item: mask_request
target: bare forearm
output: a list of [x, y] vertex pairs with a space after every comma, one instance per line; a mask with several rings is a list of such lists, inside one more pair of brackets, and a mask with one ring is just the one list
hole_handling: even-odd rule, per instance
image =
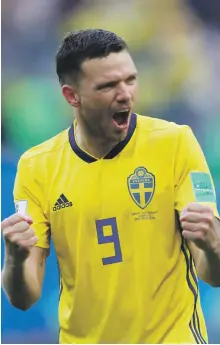
[[209, 252], [205, 252], [201, 250], [200, 251], [198, 261], [197, 269], [199, 277], [206, 282], [214, 287], [220, 287], [220, 248], [219, 248], [215, 250], [217, 251]]
[[1, 228], [4, 240], [4, 264], [2, 272], [2, 285], [6, 295], [13, 306], [23, 310], [28, 309], [31, 305], [37, 301], [40, 296], [43, 279], [44, 276], [45, 262], [49, 250], [35, 246], [38, 240], [34, 231], [30, 226], [34, 221], [28, 216], [16, 213], [1, 221]]
[[37, 284], [36, 280], [33, 275], [29, 270], [25, 269], [25, 262], [15, 262], [15, 260], [11, 258], [6, 258], [2, 273], [2, 282], [3, 288], [10, 301], [13, 306], [22, 310], [27, 310], [32, 304], [36, 302], [39, 297], [39, 288]]
[[198, 277], [212, 286], [220, 287], [220, 220], [214, 216], [214, 212], [210, 207], [195, 203], [191, 203], [180, 216], [181, 225], [183, 230], [182, 232], [183, 236], [187, 241], [191, 253], [192, 253], [196, 268]]

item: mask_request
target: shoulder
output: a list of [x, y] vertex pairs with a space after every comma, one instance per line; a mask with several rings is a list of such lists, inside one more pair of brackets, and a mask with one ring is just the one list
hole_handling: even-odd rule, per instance
[[66, 144], [68, 144], [68, 129], [65, 129], [65, 130], [61, 132], [55, 136], [44, 142], [38, 145], [33, 147], [28, 150], [20, 157], [20, 161], [27, 162], [44, 160], [44, 159], [54, 155], [55, 154], [60, 151], [62, 151]]
[[46, 170], [53, 171], [63, 155], [64, 152], [66, 152], [66, 148], [69, 147], [68, 129], [64, 130], [57, 135], [42, 143], [29, 149], [20, 157], [17, 168], [19, 175], [30, 176], [35, 176], [36, 179], [37, 175], [39, 179], [45, 179]]
[[181, 141], [190, 140], [194, 138], [194, 135], [191, 128], [187, 125], [180, 125], [174, 122], [170, 122], [165, 120], [147, 116], [137, 114], [137, 129], [140, 136], [146, 137], [150, 137], [160, 141], [167, 140], [174, 142], [179, 145]]
[[187, 125], [180, 125], [174, 122], [172, 122], [161, 119], [137, 114], [137, 128], [139, 128], [143, 131], [150, 132], [158, 132], [162, 135], [180, 135], [183, 133], [188, 132], [192, 132], [191, 128]]

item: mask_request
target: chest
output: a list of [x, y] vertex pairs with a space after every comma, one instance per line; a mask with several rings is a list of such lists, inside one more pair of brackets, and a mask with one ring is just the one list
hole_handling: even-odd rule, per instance
[[52, 181], [49, 195], [50, 205], [49, 211], [51, 224], [55, 226], [61, 222], [68, 225], [68, 223], [73, 224], [79, 221], [79, 217], [84, 217], [84, 220], [114, 217], [119, 214], [128, 217], [139, 218], [144, 218], [154, 217], [155, 214], [162, 217], [174, 208], [174, 184], [172, 163], [162, 158], [156, 160], [153, 154], [149, 157], [143, 158], [145, 156], [141, 153], [123, 158], [119, 156], [112, 160], [102, 160], [89, 164], [86, 163], [76, 164], [71, 168], [62, 169], [62, 174], [59, 173], [54, 176]]
[[[141, 262], [146, 262], [147, 257], [153, 257], [163, 263], [164, 259], [172, 255], [176, 237], [175, 230], [174, 195], [174, 184], [172, 162], [165, 157], [156, 160], [154, 152], [147, 157], [140, 149], [131, 155], [119, 156], [112, 160], [102, 160], [89, 164], [84, 163], [74, 164], [72, 169], [67, 167], [53, 176], [49, 195], [50, 207], [49, 211], [52, 236], [59, 259], [72, 263], [73, 267], [77, 267], [77, 263], [85, 264], [89, 267], [102, 267], [101, 263], [116, 263], [122, 260], [126, 262], [136, 262], [137, 258]], [[160, 256], [156, 253], [160, 251]]]

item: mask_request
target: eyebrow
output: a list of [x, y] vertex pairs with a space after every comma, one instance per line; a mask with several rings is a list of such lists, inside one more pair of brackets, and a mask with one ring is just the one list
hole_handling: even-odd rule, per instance
[[[118, 84], [118, 80], [109, 80], [111, 81], [101, 83], [96, 85], [95, 85], [94, 89], [96, 90], [100, 90], [107, 87], [113, 87], [117, 85]], [[136, 78], [138, 73], [136, 72], [128, 76], [126, 80], [133, 79], [133, 78], [135, 79]]]

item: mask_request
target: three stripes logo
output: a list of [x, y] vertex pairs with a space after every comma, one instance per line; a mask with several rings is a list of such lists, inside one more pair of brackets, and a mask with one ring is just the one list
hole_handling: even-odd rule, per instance
[[61, 194], [57, 201], [56, 202], [53, 208], [53, 211], [57, 211], [59, 210], [67, 207], [71, 207], [72, 206], [72, 202], [68, 202], [70, 201], [63, 195], [65, 194]]
[[198, 286], [198, 282], [196, 274], [194, 262], [191, 254], [188, 248], [186, 241], [185, 241], [182, 236], [182, 242], [181, 249], [184, 255], [186, 264], [186, 278], [189, 288], [191, 291], [193, 295], [194, 299], [194, 307], [193, 314], [191, 320], [189, 324], [190, 329], [194, 337], [197, 344], [206, 344], [207, 342], [207, 334], [203, 335], [201, 331], [202, 328], [201, 325], [198, 312], [197, 311], [197, 304], [199, 295]]

